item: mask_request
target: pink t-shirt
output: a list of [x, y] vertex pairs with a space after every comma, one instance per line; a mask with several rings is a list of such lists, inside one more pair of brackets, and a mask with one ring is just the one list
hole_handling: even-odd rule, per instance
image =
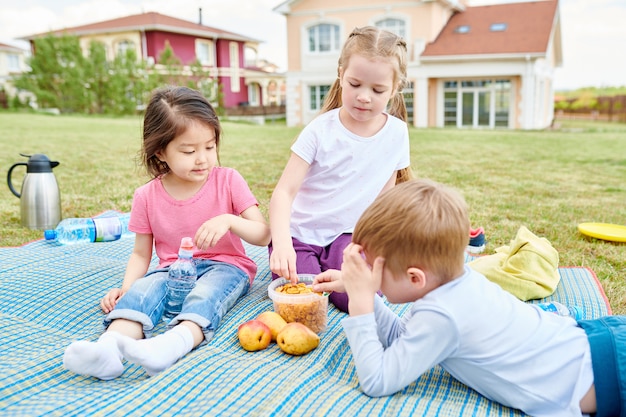
[[[159, 259], [159, 268], [169, 265], [177, 259], [180, 242], [183, 237], [194, 237], [196, 232], [205, 221], [220, 214], [232, 214], [238, 216], [248, 208], [258, 203], [242, 176], [235, 169], [223, 167], [214, 167], [204, 185], [192, 198], [177, 201], [166, 192], [159, 176], [135, 190], [129, 224], [129, 231], [142, 234], [152, 234], [157, 255]], [[252, 283], [258, 267], [246, 254], [240, 237], [229, 231], [214, 247], [203, 250], [195, 249], [193, 257], [226, 262], [240, 268], [248, 274]]]

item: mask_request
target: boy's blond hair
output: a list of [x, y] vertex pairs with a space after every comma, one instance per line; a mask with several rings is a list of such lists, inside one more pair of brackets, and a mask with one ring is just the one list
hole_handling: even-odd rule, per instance
[[362, 214], [355, 227], [352, 240], [363, 247], [370, 257], [385, 257], [385, 266], [392, 272], [398, 274], [404, 273], [410, 267], [417, 267], [436, 277], [443, 283], [458, 277], [462, 272], [465, 259], [465, 251], [469, 241], [469, 232], [470, 226], [467, 205], [463, 197], [454, 189], [427, 179], [420, 179], [410, 181], [397, 185], [377, 198], [367, 210]]

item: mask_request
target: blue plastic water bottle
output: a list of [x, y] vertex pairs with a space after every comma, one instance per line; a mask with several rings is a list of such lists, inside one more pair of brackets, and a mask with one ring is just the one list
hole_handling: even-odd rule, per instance
[[89, 218], [67, 218], [58, 223], [55, 229], [44, 230], [44, 236], [45, 240], [55, 241], [61, 244], [66, 245], [90, 242], [104, 242], [116, 240], [133, 234], [128, 229], [129, 214], [113, 214], [115, 215], [100, 216]]
[[558, 302], [552, 302], [548, 303], [540, 303], [536, 305], [545, 311], [557, 314], [561, 316], [570, 317], [577, 321], [582, 319], [582, 313], [581, 309], [577, 306], [567, 306], [562, 304]]
[[181, 244], [179, 249], [178, 258], [169, 268], [167, 283], [167, 293], [165, 309], [163, 319], [168, 322], [180, 313], [185, 299], [189, 293], [195, 286], [197, 278], [197, 270], [193, 258], [193, 242], [191, 237], [186, 237], [181, 239]]

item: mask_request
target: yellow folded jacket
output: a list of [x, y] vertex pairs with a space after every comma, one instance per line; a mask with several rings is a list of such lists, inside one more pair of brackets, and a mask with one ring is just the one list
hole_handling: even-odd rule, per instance
[[511, 241], [509, 246], [503, 246], [497, 249], [494, 254], [481, 256], [467, 264], [523, 301], [532, 299], [543, 298], [552, 294], [555, 290], [560, 280], [560, 275], [558, 271], [559, 257], [558, 253], [547, 239], [537, 237], [525, 227], [521, 226], [515, 238]]

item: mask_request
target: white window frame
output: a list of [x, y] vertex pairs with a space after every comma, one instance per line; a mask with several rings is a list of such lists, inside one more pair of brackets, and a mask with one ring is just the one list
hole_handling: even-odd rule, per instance
[[[331, 85], [323, 84], [318, 85], [309, 85], [309, 110], [313, 112], [321, 110], [324, 101], [326, 96], [330, 90]], [[325, 91], [323, 93], [322, 91], [325, 87]]]
[[254, 106], [259, 106], [261, 105], [260, 100], [260, 85], [254, 82], [248, 85], [248, 99], [249, 105]]
[[399, 17], [391, 16], [387, 16], [377, 20], [376, 19], [375, 26], [393, 33], [403, 38], [403, 39], [407, 39], [407, 29], [408, 25], [405, 19]]
[[[513, 95], [514, 87], [511, 79], [488, 78], [484, 79], [458, 79], [444, 80], [442, 85], [443, 89], [443, 113], [442, 126], [447, 126], [461, 128], [510, 128], [513, 120]], [[489, 99], [488, 112], [489, 119], [488, 124], [480, 124], [478, 120], [479, 116], [479, 107], [478, 100], [481, 93], [486, 94]], [[473, 122], [463, 124], [463, 94], [470, 95], [473, 101], [471, 118]], [[501, 107], [498, 100], [503, 97], [507, 100]], [[503, 109], [508, 111], [506, 116], [498, 115]], [[445, 93], [449, 94], [447, 99]]]
[[18, 54], [9, 53], [5, 56], [7, 56], [7, 67], [9, 71], [19, 71], [20, 69], [20, 58]]
[[117, 42], [116, 43], [115, 48], [116, 52], [116, 56], [118, 56], [122, 57], [126, 56], [126, 52], [129, 50], [135, 50], [135, 46], [134, 42], [128, 39], [123, 39]]
[[[195, 53], [197, 61], [203, 66], [215, 66], [215, 46], [213, 42], [205, 39], [195, 39]], [[206, 52], [206, 57], [203, 57], [202, 54], [203, 48]]]
[[231, 73], [230, 88], [231, 92], [236, 93], [241, 91], [240, 83], [241, 73], [239, 51], [239, 44], [233, 41], [229, 43], [229, 57]]
[[[334, 23], [320, 22], [308, 27], [306, 32], [307, 36], [307, 52], [313, 54], [320, 54], [335, 53], [340, 51], [342, 44], [340, 26]], [[328, 42], [328, 50], [321, 50], [321, 35], [320, 30], [327, 27], [330, 30]], [[313, 40], [313, 45], [311, 45], [311, 40]]]

